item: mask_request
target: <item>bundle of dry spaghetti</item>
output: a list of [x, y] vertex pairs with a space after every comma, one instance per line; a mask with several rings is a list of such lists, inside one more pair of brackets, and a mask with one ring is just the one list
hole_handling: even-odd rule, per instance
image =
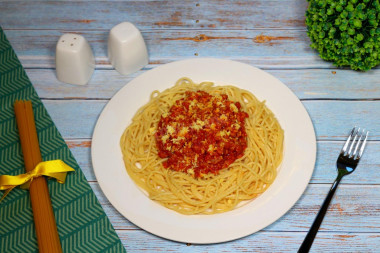
[[[60, 241], [53, 211], [47, 185], [46, 179], [43, 177], [39, 177], [34, 179], [30, 185], [30, 196], [38, 242], [39, 252], [62, 252]], [[38, 163], [42, 161], [34, 118], [33, 110], [31, 101], [16, 101], [14, 107], [21, 143], [24, 160], [25, 168], [28, 172], [34, 169]]]

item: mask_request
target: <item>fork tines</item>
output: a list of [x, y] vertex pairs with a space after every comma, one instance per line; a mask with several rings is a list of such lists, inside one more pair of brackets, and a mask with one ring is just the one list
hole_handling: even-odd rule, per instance
[[356, 128], [357, 127], [354, 127], [351, 132], [341, 151], [341, 155], [342, 154], [349, 157], [350, 158], [358, 159], [362, 156], [367, 140], [369, 132], [364, 129], [360, 130], [360, 127]]

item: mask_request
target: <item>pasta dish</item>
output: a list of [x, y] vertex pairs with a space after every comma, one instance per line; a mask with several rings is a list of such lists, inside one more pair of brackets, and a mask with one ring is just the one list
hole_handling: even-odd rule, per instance
[[278, 168], [282, 160], [284, 133], [279, 123], [272, 112], [250, 92], [233, 86], [216, 86], [211, 82], [204, 82], [197, 84], [188, 78], [181, 78], [174, 86], [161, 92], [157, 91], [152, 92], [149, 102], [140, 108], [133, 117], [131, 123], [125, 130], [120, 140], [120, 144], [126, 169], [132, 180], [148, 194], [149, 198], [168, 208], [183, 214], [211, 214], [224, 212], [234, 209], [241, 202], [255, 198], [266, 190], [276, 178]]

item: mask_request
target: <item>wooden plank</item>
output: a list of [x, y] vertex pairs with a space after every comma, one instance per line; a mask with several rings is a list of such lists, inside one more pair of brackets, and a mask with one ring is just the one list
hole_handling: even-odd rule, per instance
[[[377, 142], [369, 142], [366, 147], [365, 151], [357, 168], [354, 173], [344, 178], [341, 182], [341, 184], [380, 184], [380, 158], [379, 154], [380, 150], [380, 143], [376, 141]], [[314, 172], [310, 183], [325, 183], [330, 184], [336, 179], [336, 161], [344, 142], [342, 141], [337, 142], [325, 141], [319, 141], [317, 144], [317, 158]]]
[[78, 138], [91, 138], [97, 119], [105, 105], [106, 105], [106, 101], [96, 101], [92, 100], [88, 101], [68, 100], [64, 101], [56, 100], [43, 100], [43, 102], [54, 123], [55, 123], [57, 127], [64, 139], [71, 138], [77, 139]]
[[304, 14], [307, 7], [307, 2], [298, 0], [258, 1], [234, 1], [226, 0], [220, 1], [216, 0], [210, 1], [172, 1], [111, 1], [97, 1], [90, 4], [86, 1], [72, 1], [68, 2], [56, 1], [46, 2], [42, 1], [2, 1], [2, 14], [0, 18], [0, 22], [5, 29], [72, 29], [78, 30], [101, 29], [108, 29], [121, 22], [128, 21], [136, 24], [141, 29], [195, 29], [199, 28], [220, 29], [243, 29], [280, 28], [295, 29], [304, 28]]
[[[279, 79], [293, 91], [299, 99], [373, 99], [380, 98], [380, 86], [376, 85], [380, 77], [380, 71], [379, 69], [366, 73], [347, 70], [321, 69], [298, 69], [294, 70], [265, 70], [269, 73]], [[117, 71], [96, 69], [88, 85], [82, 86], [76, 86], [63, 83], [58, 80], [54, 69], [27, 69], [26, 71], [38, 93], [41, 98], [50, 99], [71, 99], [75, 98], [96, 99], [109, 99], [121, 88], [136, 77], [144, 73], [146, 69], [137, 72], [126, 76], [120, 75]], [[146, 68], [153, 67], [151, 65]]]
[[[309, 68], [313, 67], [324, 68], [332, 68], [332, 64], [319, 58], [317, 53], [309, 47], [310, 43], [305, 31], [295, 30], [240, 30], [236, 31], [218, 30], [210, 30], [159, 30], [143, 31], [142, 35], [146, 42], [149, 53], [150, 64], [156, 65], [175, 60], [200, 57], [216, 57], [232, 59], [238, 59], [257, 66], [267, 68]], [[25, 68], [55, 68], [55, 46], [60, 36], [65, 33], [72, 32], [80, 34], [86, 38], [93, 49], [97, 68], [112, 68], [107, 58], [107, 43], [109, 30], [84, 31], [70, 30], [61, 31], [57, 30], [7, 30], [6, 34]]]
[[69, 148], [73, 154], [78, 164], [85, 176], [88, 182], [89, 181], [96, 181], [96, 178], [92, 167], [91, 154], [91, 140], [87, 139], [83, 139], [77, 140], [79, 139], [75, 140], [67, 140], [66, 142]]
[[374, 140], [379, 140], [380, 136], [380, 132], [379, 128], [380, 124], [380, 120], [377, 122], [375, 114], [380, 113], [379, 109], [380, 107], [380, 101], [325, 101], [322, 100], [318, 101], [303, 101], [303, 104], [306, 108], [313, 122], [316, 134], [318, 140], [329, 139], [346, 139], [352, 127], [357, 126], [365, 128], [371, 132], [369, 139]]
[[[346, 185], [342, 184], [339, 187], [333, 199], [330, 204], [329, 209], [321, 226], [320, 231], [363, 232], [380, 232], [380, 200], [378, 192], [380, 188], [380, 185]], [[289, 212], [282, 217], [283, 218], [266, 229], [278, 231], [308, 231], [324, 200], [330, 188], [330, 184], [323, 185], [315, 184], [310, 184], [302, 196]]]
[[[276, 252], [280, 253], [284, 252], [296, 252], [307, 234], [303, 232], [271, 232], [261, 231], [241, 239], [225, 243], [208, 245], [195, 245], [164, 240], [156, 236], [143, 231], [116, 230], [123, 243], [127, 251], [131, 253], [147, 251], [148, 252], [165, 252], [167, 251], [188, 253], [221, 252]], [[312, 252], [378, 252], [380, 237], [379, 233], [348, 233], [344, 232], [334, 233], [319, 232], [310, 251]]]
[[[313, 122], [316, 134], [318, 140], [345, 140], [349, 131], [352, 127], [358, 125], [366, 128], [371, 132], [369, 140], [380, 140], [380, 130], [378, 126], [380, 125], [380, 101], [327, 101], [319, 100], [317, 101], [303, 101], [303, 104], [307, 110]], [[101, 100], [43, 100], [46, 107], [54, 122], [65, 139], [91, 138], [96, 121], [107, 101]]]
[[[324, 61], [319, 57], [317, 52], [309, 47], [310, 43], [305, 31], [295, 30], [240, 30], [236, 31], [216, 30], [163, 30], [159, 31], [147, 31], [142, 33], [148, 48], [150, 64], [149, 68], [172, 61], [190, 58], [205, 57], [214, 57], [238, 60], [266, 69], [284, 69], [295, 68], [299, 69], [322, 68], [335, 68], [330, 62]], [[96, 58], [96, 68], [112, 69], [107, 54], [107, 43], [109, 31], [90, 31], [26, 30], [7, 30], [6, 34], [25, 68], [55, 68], [55, 46], [60, 36], [69, 31], [83, 35], [89, 42]], [[362, 74], [369, 75], [374, 71], [370, 71]]]
[[[316, 163], [314, 172], [310, 183], [331, 184], [336, 177], [336, 160], [344, 141], [319, 141], [317, 144], [317, 150], [318, 150]], [[365, 152], [356, 171], [342, 180], [341, 184], [380, 184], [380, 156], [378, 155], [380, 152], [380, 142], [374, 141], [376, 142], [369, 142]], [[66, 141], [73, 154], [86, 177], [88, 181], [94, 182], [96, 179], [93, 171], [91, 159], [91, 139], [76, 139]]]
[[[338, 232], [380, 233], [380, 198], [378, 193], [380, 189], [380, 185], [346, 185], [342, 184], [339, 187], [330, 205], [329, 209], [321, 226], [319, 231]], [[330, 184], [310, 184], [302, 196], [298, 201], [287, 213], [274, 223], [263, 229], [263, 231], [276, 231], [291, 232], [293, 231], [304, 232], [308, 231], [330, 188]], [[106, 212], [115, 229], [139, 229], [114, 209], [102, 192], [98, 184], [94, 182], [89, 183]]]

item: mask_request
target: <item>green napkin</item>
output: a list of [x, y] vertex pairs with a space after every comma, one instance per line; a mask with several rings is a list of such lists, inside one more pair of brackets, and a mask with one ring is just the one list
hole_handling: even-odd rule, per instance
[[[0, 26], [0, 175], [16, 175], [25, 173], [24, 164], [13, 107], [15, 100], [32, 100], [37, 130], [43, 161], [61, 159], [77, 171], [68, 173], [65, 184], [60, 184], [53, 180], [48, 180], [48, 185], [62, 247], [64, 252], [126, 252], [122, 244], [106, 215], [73, 156], [49, 115], [26, 74], [13, 49], [7, 39]], [[38, 252], [38, 248], [29, 194], [27, 190], [22, 190], [17, 187], [9, 193], [0, 204], [0, 252]]]

